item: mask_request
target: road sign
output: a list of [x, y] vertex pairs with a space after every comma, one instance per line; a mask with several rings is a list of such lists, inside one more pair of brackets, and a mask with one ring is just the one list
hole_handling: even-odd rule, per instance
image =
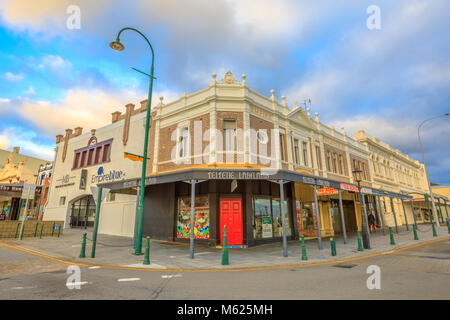
[[36, 187], [36, 185], [34, 184], [24, 184], [21, 197], [23, 199], [28, 199], [33, 200], [35, 195]]
[[[98, 194], [98, 187], [92, 186], [90, 188], [95, 202], [97, 202]], [[110, 191], [112, 189], [107, 188], [103, 188], [102, 193], [101, 201], [102, 203], [105, 199], [107, 195]]]

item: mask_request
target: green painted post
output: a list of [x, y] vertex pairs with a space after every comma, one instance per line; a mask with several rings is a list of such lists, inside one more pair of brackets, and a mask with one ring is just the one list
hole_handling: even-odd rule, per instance
[[87, 233], [84, 233], [83, 236], [81, 248], [80, 256], [78, 257], [83, 258], [87, 257], [85, 255], [86, 239]]
[[58, 239], [60, 236], [61, 225], [59, 223], [58, 228]]
[[438, 198], [438, 209], [442, 225], [443, 223], [444, 225], [444, 221], [442, 211], [441, 205], [440, 198]]
[[222, 256], [222, 265], [229, 265], [228, 244], [227, 246], [227, 235], [226, 224], [224, 227], [223, 239]]
[[302, 260], [308, 260], [307, 256], [305, 242], [303, 233], [301, 236], [302, 246]]
[[448, 204], [447, 206], [447, 201], [448, 200], [444, 199], [444, 206], [446, 210], [446, 214], [447, 218], [449, 218], [448, 209], [447, 210]]
[[358, 247], [358, 251], [363, 251], [362, 241], [360, 232], [361, 231], [357, 230], [357, 235]]
[[150, 265], [150, 238], [148, 235], [146, 238], [147, 242], [143, 264], [146, 265]]
[[91, 254], [91, 258], [95, 258], [96, 243], [97, 237], [98, 228], [100, 212], [102, 195], [102, 191], [103, 187], [101, 185], [98, 189], [97, 206], [96, 204], [95, 220], [93, 234], [92, 247]]
[[389, 227], [390, 239], [390, 243], [391, 245], [395, 245], [395, 241], [392, 229], [392, 227]]
[[330, 241], [331, 253], [332, 256], [336, 256], [336, 247], [334, 237], [330, 237]]
[[19, 226], [24, 222], [20, 221], [19, 221], [16, 227], [15, 237], [13, 238], [17, 239], [17, 233], [18, 235]]
[[415, 240], [419, 240], [417, 233], [417, 229], [415, 224], [413, 224], [414, 239]]
[[432, 223], [433, 237], [437, 237], [437, 234], [436, 229], [433, 221]]
[[41, 230], [40, 235], [40, 239], [42, 239], [43, 229], [44, 227], [44, 223], [41, 223]]
[[34, 236], [35, 238], [37, 234], [37, 229], [39, 225], [39, 222], [37, 222], [35, 227], [35, 231]]
[[450, 218], [447, 218], [446, 221], [448, 229], [448, 233], [450, 234]]

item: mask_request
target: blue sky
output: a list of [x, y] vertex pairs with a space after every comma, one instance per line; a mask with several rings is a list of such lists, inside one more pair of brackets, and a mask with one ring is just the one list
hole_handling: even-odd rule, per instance
[[[168, 101], [175, 99], [185, 92], [193, 92], [208, 86], [214, 71], [220, 79], [229, 69], [238, 77], [244, 73], [251, 88], [267, 96], [272, 88], [279, 99], [284, 94], [290, 106], [309, 97], [312, 101], [311, 112], [318, 112], [322, 122], [345, 130], [350, 135], [362, 129], [416, 159], [421, 159], [417, 138], [417, 126], [423, 119], [450, 112], [450, 37], [449, 2], [445, 0], [345, 0], [300, 1], [296, 0], [168, 0], [134, 1], [102, 0], [93, 1], [57, 0], [28, 1], [24, 0], [0, 0], [0, 149], [20, 145], [23, 153], [52, 160], [55, 137], [66, 129], [81, 126], [87, 131], [109, 123], [112, 113], [130, 102], [137, 105], [146, 97], [147, 78], [131, 70], [130, 65], [148, 71], [150, 63], [149, 49], [139, 36], [130, 32], [123, 33], [121, 38], [127, 49], [122, 52], [112, 51], [108, 45], [123, 26], [136, 27], [149, 37], [156, 52], [154, 99], [163, 96]], [[450, 119], [438, 119], [424, 125], [422, 135], [432, 182], [450, 185]], [[366, 23], [369, 15], [365, 10], [371, 5], [378, 5], [381, 11], [381, 30], [368, 30]], [[81, 11], [81, 29], [69, 30], [66, 23], [70, 15], [66, 12], [68, 5], [78, 5]]]

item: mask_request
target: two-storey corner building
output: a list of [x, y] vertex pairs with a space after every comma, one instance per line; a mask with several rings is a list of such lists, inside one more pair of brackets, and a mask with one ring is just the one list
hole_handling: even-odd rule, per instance
[[[95, 216], [95, 205], [90, 187], [107, 182], [115, 182], [140, 177], [142, 168], [142, 162], [134, 161], [124, 157], [124, 153], [129, 153], [137, 155], [142, 155], [142, 142], [144, 138], [146, 101], [142, 101], [140, 108], [135, 110], [133, 104], [127, 104], [125, 114], [117, 111], [112, 114], [112, 123], [98, 129], [93, 129], [88, 133], [83, 133], [81, 127], [66, 130], [65, 136], [59, 134], [56, 138], [56, 152], [48, 201], [45, 210], [43, 220], [65, 220], [65, 227], [88, 227], [93, 226]], [[101, 216], [99, 227], [99, 232], [105, 234], [128, 236], [133, 236], [134, 228], [136, 201], [136, 188], [130, 188], [126, 190], [110, 192], [102, 203]]]
[[[152, 108], [149, 144], [145, 199], [144, 234], [156, 239], [183, 241], [191, 236], [191, 196], [195, 195], [194, 212], [194, 226], [195, 239], [215, 245], [222, 242], [224, 225], [228, 230], [228, 243], [237, 246], [245, 246], [281, 240], [284, 220], [288, 239], [298, 238], [301, 233], [307, 236], [328, 236], [345, 231], [355, 231], [362, 226], [362, 213], [374, 212], [380, 224], [392, 224], [391, 219], [384, 222], [378, 199], [382, 196], [411, 200], [410, 196], [399, 192], [417, 189], [393, 188], [376, 180], [372, 162], [372, 152], [364, 141], [347, 136], [343, 130], [337, 131], [321, 122], [317, 113], [312, 117], [309, 107], [305, 109], [297, 105], [289, 109], [284, 96], [280, 102], [275, 97], [273, 89], [269, 98], [249, 89], [245, 75], [238, 82], [231, 72], [227, 72], [221, 81], [217, 81], [214, 73], [209, 87], [192, 94], [183, 94], [180, 99], [166, 104], [160, 103]], [[105, 182], [101, 184], [114, 190], [130, 190], [140, 185], [139, 177], [117, 182]], [[365, 206], [361, 205], [357, 186], [352, 173], [356, 169], [361, 169], [361, 189]], [[399, 154], [399, 159], [413, 167], [416, 163]], [[425, 185], [423, 175], [418, 174], [419, 186]], [[283, 213], [282, 199], [284, 199], [285, 217]], [[400, 226], [403, 220], [396, 221]]]

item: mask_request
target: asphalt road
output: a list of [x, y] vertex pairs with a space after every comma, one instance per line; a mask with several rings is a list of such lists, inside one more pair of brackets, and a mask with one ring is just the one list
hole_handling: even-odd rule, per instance
[[[68, 265], [32, 255], [0, 245], [0, 300], [17, 299], [176, 299], [184, 300], [207, 299], [249, 300], [270, 299], [408, 299], [450, 299], [450, 241], [447, 240], [410, 249], [335, 265], [316, 266], [279, 270], [216, 272], [189, 272], [171, 273], [163, 271], [143, 271], [96, 268], [80, 268], [80, 279], [74, 278], [75, 273], [67, 273]], [[373, 264], [380, 268], [380, 289], [367, 289], [367, 280], [372, 274], [367, 273], [367, 268]], [[78, 282], [79, 288], [68, 289], [67, 282], [70, 276], [69, 283]]]

